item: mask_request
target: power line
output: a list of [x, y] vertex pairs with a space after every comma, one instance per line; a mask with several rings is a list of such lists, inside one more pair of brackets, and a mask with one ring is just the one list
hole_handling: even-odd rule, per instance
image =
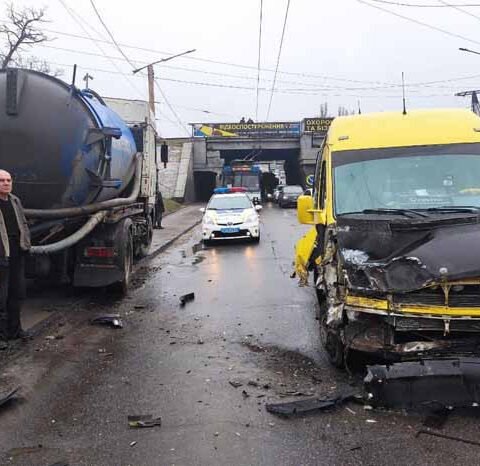
[[[447, 5], [425, 4], [416, 4], [399, 2], [386, 0], [370, 0], [373, 2], [390, 5], [395, 6], [407, 7], [426, 8], [442, 8], [446, 6]], [[480, 7], [480, 4], [458, 4], [454, 6], [463, 7]]]
[[154, 80], [155, 85], [164, 99], [167, 105], [172, 113], [175, 117], [178, 122], [179, 126], [186, 132], [189, 137], [190, 133], [187, 128], [177, 114], [172, 105], [171, 105], [164, 92], [159, 85], [157, 81], [158, 80]]
[[132, 63], [128, 57], [123, 51], [116, 41], [113, 35], [103, 20], [98, 10], [97, 9], [93, 0], [90, 0], [91, 5], [98, 19], [111, 39], [114, 44], [119, 52], [132, 67], [136, 67]]
[[[112, 58], [108, 56], [103, 49], [91, 35], [82, 23], [84, 20], [74, 9], [67, 5], [64, 0], [59, 0], [61, 4], [67, 12], [77, 24], [87, 35], [94, 44], [100, 51], [104, 57], [108, 59], [110, 62], [125, 79], [128, 83], [137, 93], [143, 97], [144, 94], [140, 91], [130, 79], [117, 65]], [[92, 26], [88, 25], [94, 30], [96, 30]], [[97, 35], [99, 33], [96, 31]]]
[[[363, 80], [358, 80], [311, 73], [307, 73], [283, 71], [278, 71], [278, 74], [305, 77], [317, 79], [323, 79], [335, 81], [356, 83], [363, 84], [385, 84], [377, 81]], [[257, 70], [257, 67], [235, 63], [209, 59], [192, 56], [186, 56], [185, 59], [234, 67], [252, 70]], [[157, 54], [170, 55], [173, 53], [149, 48], [136, 46], [120, 43], [118, 43], [121, 47], [143, 51]], [[80, 39], [89, 40], [89, 38], [81, 35], [43, 28], [44, 31], [47, 32]], [[261, 71], [274, 73], [274, 69], [265, 68], [261, 68]], [[110, 41], [97, 39], [98, 42], [102, 42], [111, 45], [115, 45]], [[1, 20], [4, 22], [10, 22], [6, 20]]]
[[373, 8], [383, 11], [392, 15], [425, 27], [447, 35], [480, 45], [480, 42], [473, 39], [468, 38], [459, 34], [451, 32], [447, 30], [429, 24], [406, 16], [399, 14], [385, 8], [381, 7], [377, 5], [374, 5], [363, 0], [357, 0], [357, 2], [361, 3]]
[[255, 121], [258, 121], [258, 116], [259, 94], [260, 75], [261, 55], [262, 32], [262, 26], [263, 4], [263, 0], [260, 0], [260, 8], [259, 29], [259, 33], [258, 54], [258, 58], [257, 69], [258, 67], [257, 75], [257, 79], [256, 100]]
[[[93, 0], [89, 0], [99, 20], [115, 45], [117, 49], [133, 69], [135, 66], [116, 41], [113, 35], [108, 28], [97, 9]], [[188, 135], [190, 134], [168, 100], [167, 96], [165, 94], [156, 81], [153, 81], [160, 92], [170, 110], [175, 117], [178, 122], [180, 127], [184, 129]]]
[[[294, 94], [299, 92], [306, 93], [310, 93], [310, 95], [318, 95], [319, 90], [324, 93], [328, 92], [343, 91], [378, 91], [400, 89], [400, 85], [380, 87], [351, 88], [347, 87], [299, 88], [277, 88], [273, 91], [286, 94], [290, 93]], [[163, 78], [156, 78], [160, 81], [165, 81], [211, 87], [236, 89], [250, 91], [255, 89], [254, 87], [213, 83], [209, 82], [184, 80], [175, 78], [161, 77]], [[436, 84], [447, 83], [453, 83], [459, 81], [466, 81], [480, 78], [480, 74], [426, 82], [411, 83], [407, 87], [411, 89], [410, 92], [417, 92], [421, 90], [413, 88], [418, 87], [428, 88]], [[115, 71], [89, 67], [85, 70], [95, 71], [113, 74], [120, 74], [124, 75], [124, 73], [116, 73]], [[88, 52], [79, 52], [75, 49], [74, 53], [86, 54], [88, 57], [92, 55], [101, 57], [101, 55], [95, 54]], [[71, 64], [65, 64], [50, 62], [53, 65], [69, 67]], [[436, 86], [436, 88], [442, 88], [451, 89], [452, 85], [448, 87]], [[61, 50], [73, 51], [70, 49], [60, 49]], [[122, 58], [114, 57], [119, 60], [123, 60]], [[265, 87], [259, 89], [266, 91]], [[44, 46], [48, 48], [53, 48], [50, 46]], [[55, 50], [60, 48], [53, 47]]]
[[442, 0], [438, 0], [440, 3], [447, 7], [453, 8], [454, 9], [464, 14], [472, 17], [478, 20], [480, 20], [480, 16], [474, 14], [466, 10], [465, 10], [459, 6], [458, 5], [450, 4]]
[[287, 3], [285, 15], [282, 32], [279, 49], [274, 76], [270, 98], [266, 119], [268, 122], [273, 97], [278, 70], [281, 54], [284, 41], [284, 38], [288, 16], [290, 3], [290, 0], [287, 0]]

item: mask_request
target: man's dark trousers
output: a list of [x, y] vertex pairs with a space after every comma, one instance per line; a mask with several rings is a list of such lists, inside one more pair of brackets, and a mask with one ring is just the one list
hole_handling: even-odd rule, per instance
[[25, 270], [25, 256], [18, 246], [11, 248], [9, 262], [0, 265], [0, 336], [4, 339], [14, 339], [19, 337], [21, 330], [20, 312], [23, 301], [26, 295]]

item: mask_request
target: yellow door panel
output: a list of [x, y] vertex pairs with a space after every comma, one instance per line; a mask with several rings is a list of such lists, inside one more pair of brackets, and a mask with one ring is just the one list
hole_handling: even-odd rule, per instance
[[313, 227], [296, 243], [295, 250], [295, 272], [302, 282], [306, 284], [308, 279], [308, 263], [312, 254], [316, 244], [317, 232], [315, 227]]

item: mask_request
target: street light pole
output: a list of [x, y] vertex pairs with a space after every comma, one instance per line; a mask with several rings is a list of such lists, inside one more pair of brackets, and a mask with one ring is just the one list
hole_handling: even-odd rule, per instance
[[[463, 97], [467, 96], [471, 96], [471, 110], [478, 115], [480, 115], [480, 105], [478, 97], [479, 90], [470, 90], [472, 91], [467, 91], [456, 93], [455, 96]], [[480, 55], [480, 52], [466, 48], [460, 46], [459, 50], [463, 52], [471, 53], [473, 54]]]
[[196, 49], [192, 49], [169, 57], [156, 61], [144, 66], [137, 69], [133, 70], [133, 74], [135, 74], [150, 66], [164, 62], [168, 61], [181, 56], [191, 53], [196, 51]]
[[148, 85], [149, 107], [155, 116], [155, 99], [154, 86], [155, 82], [153, 65], [165, 62], [196, 51], [196, 49], [192, 49], [166, 58], [164, 58], [156, 61], [144, 66], [137, 69], [133, 70], [133, 75], [147, 68]]
[[466, 48], [462, 47], [460, 47], [459, 50], [465, 52], [471, 53], [473, 54], [480, 55], [480, 52]]

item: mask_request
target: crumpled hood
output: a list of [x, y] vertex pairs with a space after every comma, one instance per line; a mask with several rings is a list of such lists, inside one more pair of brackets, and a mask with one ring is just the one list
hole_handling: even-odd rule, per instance
[[456, 220], [460, 223], [440, 221], [394, 222], [387, 220], [377, 220], [342, 218], [337, 221], [338, 228], [337, 237], [340, 251], [344, 260], [344, 266], [351, 288], [387, 292], [405, 292], [417, 290], [436, 282], [476, 278], [480, 278], [480, 225], [477, 216]]

